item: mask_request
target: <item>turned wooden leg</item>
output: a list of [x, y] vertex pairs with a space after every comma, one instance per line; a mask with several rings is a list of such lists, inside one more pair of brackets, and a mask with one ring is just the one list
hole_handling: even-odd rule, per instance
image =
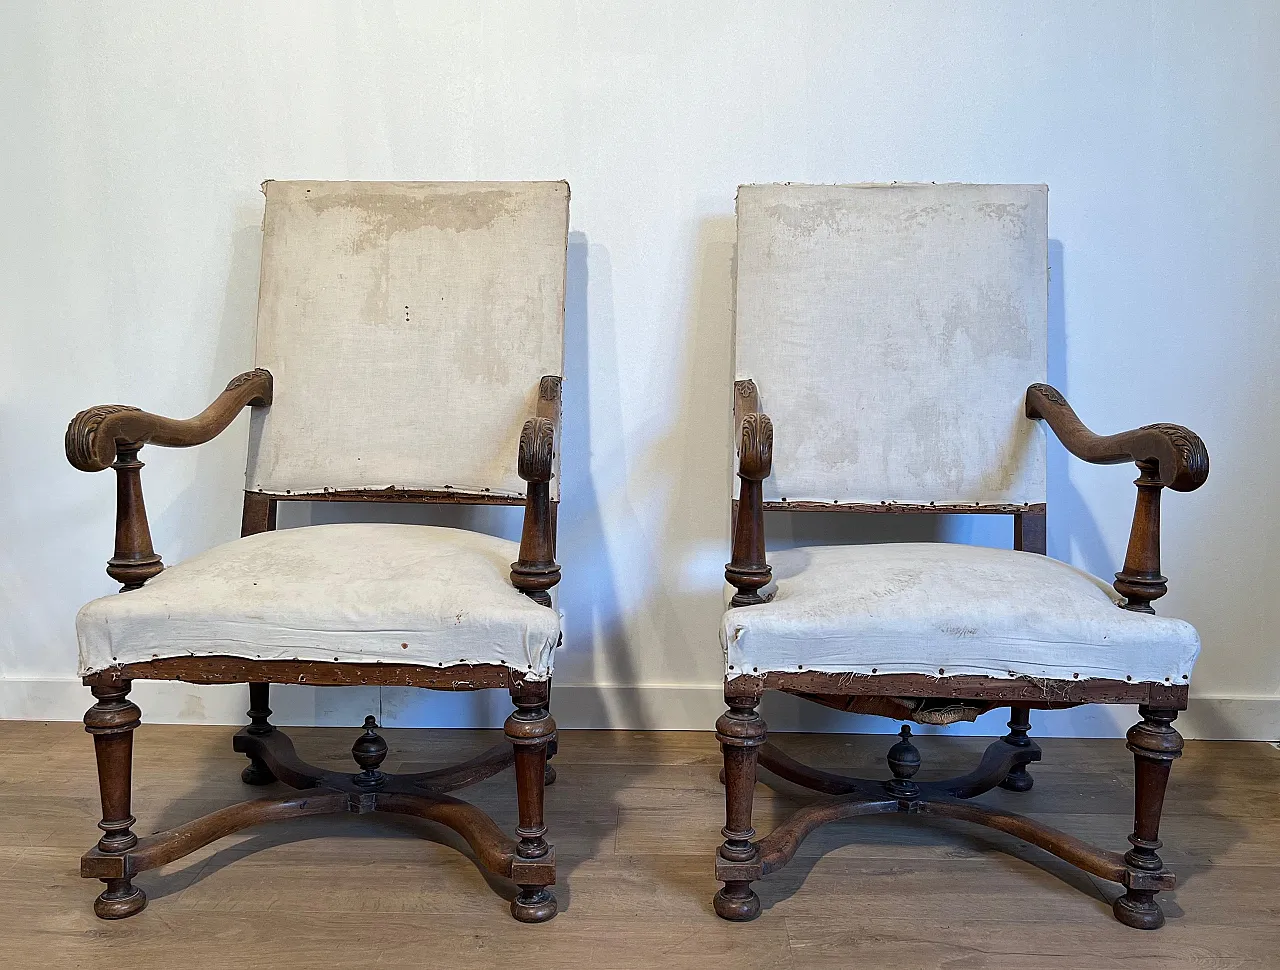
[[[766, 740], [766, 725], [756, 710], [760, 697], [726, 697], [730, 709], [717, 720], [716, 736], [722, 748], [724, 763], [723, 773], [726, 799], [726, 826], [721, 830], [725, 840], [718, 850], [719, 858], [736, 863], [759, 862], [759, 850], [752, 840], [756, 834], [751, 824], [758, 749]], [[749, 880], [725, 881], [723, 888], [714, 897], [713, 904], [716, 914], [725, 920], [744, 921], [755, 919], [760, 913], [760, 901]]]
[[[1015, 747], [1029, 747], [1031, 743], [1028, 734], [1030, 729], [1029, 708], [1013, 706], [1010, 710], [1011, 716], [1007, 724], [1011, 732], [1002, 738], [1005, 743]], [[1004, 780], [1000, 782], [1000, 787], [1013, 792], [1025, 792], [1033, 787], [1034, 779], [1029, 772], [1025, 763], [1013, 767]]]
[[[84, 716], [85, 729], [93, 736], [100, 788], [103, 819], [97, 824], [104, 833], [97, 845], [101, 852], [113, 854], [125, 853], [136, 845], [138, 840], [132, 829], [135, 819], [131, 814], [131, 774], [133, 733], [140, 723], [140, 708], [126, 699], [132, 683], [125, 681], [110, 683], [95, 683], [90, 687], [97, 702]], [[120, 919], [139, 913], [146, 905], [146, 895], [127, 878], [102, 879], [106, 886], [94, 903], [94, 913], [102, 919]]]
[[1134, 754], [1136, 778], [1134, 830], [1129, 839], [1132, 847], [1124, 856], [1128, 870], [1125, 881], [1126, 892], [1114, 902], [1113, 911], [1117, 920], [1133, 928], [1156, 929], [1165, 923], [1163, 913], [1155, 898], [1159, 889], [1149, 888], [1154, 876], [1165, 869], [1157, 851], [1163, 846], [1158, 837], [1159, 824], [1171, 763], [1182, 754], [1183, 740], [1172, 724], [1177, 715], [1177, 710], [1144, 706], [1138, 708], [1143, 720], [1127, 732], [1127, 746]]
[[549, 786], [554, 784], [557, 778], [557, 773], [555, 767], [549, 763], [558, 753], [558, 737], [553, 737], [546, 749], [547, 764], [544, 773], [544, 785]]
[[[514, 750], [519, 822], [516, 832], [518, 839], [516, 854], [520, 859], [534, 860], [546, 857], [550, 851], [544, 821], [544, 795], [548, 748], [556, 738], [555, 723], [547, 708], [550, 686], [548, 682], [525, 682], [510, 689], [517, 710], [506, 720], [504, 731]], [[536, 923], [549, 920], [558, 913], [555, 896], [544, 886], [518, 884], [520, 891], [511, 905], [512, 916], [521, 922]]]
[[[247, 733], [254, 736], [265, 736], [270, 734], [276, 729], [268, 722], [272, 712], [269, 706], [269, 693], [270, 685], [266, 683], [249, 683], [250, 706], [246, 713], [251, 722], [247, 729]], [[243, 769], [241, 777], [244, 783], [256, 786], [271, 784], [277, 780], [266, 764], [253, 755], [248, 755], [250, 763]]]

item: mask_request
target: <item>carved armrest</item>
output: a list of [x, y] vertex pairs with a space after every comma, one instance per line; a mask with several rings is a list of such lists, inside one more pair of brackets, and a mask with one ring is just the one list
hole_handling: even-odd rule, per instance
[[268, 406], [272, 399], [272, 375], [266, 370], [258, 369], [236, 376], [210, 406], [193, 418], [182, 420], [167, 418], [124, 405], [100, 405], [81, 412], [69, 423], [65, 438], [66, 455], [71, 464], [82, 471], [95, 472], [111, 467], [117, 472], [117, 512], [114, 556], [108, 562], [107, 573], [127, 590], [137, 588], [164, 569], [161, 558], [153, 551], [139, 474], [143, 464], [136, 458], [142, 446], [149, 443], [167, 447], [189, 447], [207, 442], [223, 431], [246, 405]]
[[541, 379], [536, 416], [526, 421], [522, 429], [518, 455], [518, 474], [528, 483], [519, 559], [511, 565], [511, 581], [513, 586], [543, 606], [552, 606], [549, 590], [561, 580], [560, 568], [556, 561], [556, 509], [550, 498], [550, 482], [554, 474], [555, 440], [560, 423], [561, 377], [546, 376]]
[[101, 471], [111, 466], [122, 449], [136, 450], [148, 443], [166, 447], [189, 447], [207, 442], [223, 431], [246, 405], [270, 405], [272, 396], [272, 375], [263, 368], [241, 374], [232, 380], [214, 402], [197, 416], [182, 421], [149, 413], [128, 405], [100, 405], [81, 412], [69, 423], [65, 441], [67, 458], [74, 467], [87, 472]]
[[1203, 441], [1187, 428], [1172, 424], [1155, 424], [1108, 436], [1096, 435], [1085, 426], [1060, 392], [1045, 383], [1030, 385], [1026, 397], [1026, 413], [1029, 418], [1044, 420], [1071, 454], [1093, 464], [1114, 464], [1133, 461], [1139, 469], [1137, 501], [1124, 566], [1116, 576], [1115, 589], [1127, 599], [1126, 609], [1154, 614], [1151, 602], [1167, 593], [1167, 582], [1160, 572], [1159, 522], [1161, 488], [1168, 487], [1178, 491], [1192, 491], [1203, 485], [1209, 475], [1209, 456]]
[[1069, 452], [1087, 462], [1101, 464], [1113, 464], [1131, 461], [1151, 464], [1161, 484], [1179, 491], [1191, 491], [1203, 485], [1209, 473], [1209, 456], [1201, 439], [1187, 428], [1172, 424], [1152, 424], [1130, 431], [1107, 436], [1096, 435], [1085, 426], [1059, 391], [1047, 384], [1033, 384], [1028, 389], [1026, 397], [1026, 413], [1028, 417], [1045, 421]]
[[754, 605], [765, 602], [758, 591], [770, 582], [772, 575], [766, 557], [762, 482], [771, 474], [773, 431], [772, 420], [759, 410], [758, 392], [752, 380], [735, 381], [735, 426], [738, 439], [738, 476], [741, 482], [735, 519], [731, 561], [725, 567], [725, 579], [738, 590], [729, 604], [733, 607]]

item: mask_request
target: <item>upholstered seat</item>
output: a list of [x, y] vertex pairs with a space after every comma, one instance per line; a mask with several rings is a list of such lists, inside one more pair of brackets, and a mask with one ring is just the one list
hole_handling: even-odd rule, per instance
[[878, 675], [913, 673], [937, 676], [970, 675], [1081, 680], [1098, 677], [1131, 682], [1187, 683], [1199, 649], [1199, 637], [1192, 625], [1177, 619], [1118, 609], [1119, 598], [1108, 584], [1068, 564], [1032, 553], [955, 544], [924, 542], [798, 548], [771, 553], [773, 581], [761, 594], [775, 594], [768, 603], [726, 611], [722, 628], [727, 678], [778, 671], [813, 671]]
[[535, 681], [548, 679], [560, 631], [558, 615], [517, 591], [508, 579], [511, 563], [520, 557], [518, 543], [458, 529], [381, 523], [349, 523], [265, 532], [221, 545], [165, 570], [140, 589], [95, 600], [81, 609], [77, 621], [83, 675], [122, 664], [179, 656], [232, 656], [255, 660], [297, 660], [406, 663], [438, 667], [479, 663], [504, 665]]

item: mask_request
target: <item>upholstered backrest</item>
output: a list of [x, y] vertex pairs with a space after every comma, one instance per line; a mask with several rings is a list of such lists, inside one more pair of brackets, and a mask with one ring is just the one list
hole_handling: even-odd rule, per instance
[[1047, 188], [1037, 185], [837, 185], [748, 185], [738, 189], [735, 379], [755, 381], [762, 409], [774, 422], [773, 475], [763, 483], [765, 501], [993, 505], [1039, 503], [1045, 500], [1044, 438], [1037, 425], [1023, 414], [1026, 386], [1046, 378]]
[[522, 423], [535, 414], [541, 377], [562, 375], [564, 295], [569, 187], [563, 182], [503, 183], [271, 182], [267, 184], [256, 354], [256, 364], [274, 374], [273, 404], [255, 411], [251, 431], [246, 488], [274, 494], [395, 488], [519, 496], [525, 490], [516, 468]]

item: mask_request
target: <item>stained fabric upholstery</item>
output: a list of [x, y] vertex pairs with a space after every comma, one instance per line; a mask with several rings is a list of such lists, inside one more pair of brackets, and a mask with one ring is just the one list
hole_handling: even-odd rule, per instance
[[1119, 598], [1108, 584], [1072, 566], [1039, 554], [955, 544], [926, 542], [806, 547], [770, 553], [775, 582], [761, 592], [773, 598], [765, 604], [726, 610], [722, 626], [727, 678], [777, 671], [817, 671], [863, 675], [915, 673], [935, 676], [974, 675], [1074, 680], [1093, 678], [1186, 684], [1201, 646], [1195, 629], [1185, 621], [1120, 609]]
[[548, 679], [560, 633], [559, 615], [518, 592], [509, 581], [510, 564], [518, 557], [518, 543], [458, 529], [382, 523], [352, 523], [314, 526], [263, 533], [226, 543], [168, 568], [139, 589], [94, 600], [81, 609], [77, 619], [81, 675], [119, 664], [173, 657], [221, 655], [257, 660], [298, 660], [399, 663], [438, 666], [485, 663], [502, 665], [536, 680]]

